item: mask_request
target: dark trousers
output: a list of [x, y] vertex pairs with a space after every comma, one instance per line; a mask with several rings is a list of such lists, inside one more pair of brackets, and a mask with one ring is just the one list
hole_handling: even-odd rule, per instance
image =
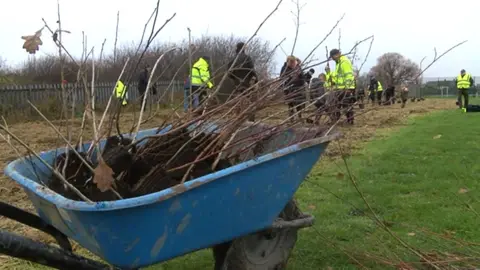
[[[247, 109], [254, 101], [255, 103], [255, 95], [257, 94], [254, 90], [250, 89], [250, 85], [249, 85], [245, 83], [239, 83], [235, 84], [234, 96], [236, 97], [238, 96], [242, 96], [240, 101], [239, 101], [241, 105], [237, 111], [237, 113], [241, 113], [243, 109], [244, 110]], [[253, 122], [255, 121], [255, 114], [253, 110], [252, 111], [252, 112], [248, 114], [248, 121]]]
[[356, 95], [360, 110], [364, 108], [364, 104], [365, 94], [364, 90], [361, 90], [357, 92], [356, 91]]
[[354, 123], [354, 116], [353, 105], [356, 101], [355, 97], [354, 90], [336, 90], [338, 91], [334, 92], [335, 96], [336, 106], [335, 111], [333, 114], [333, 120], [337, 121], [340, 119], [341, 115], [341, 110], [346, 110], [347, 123], [352, 124]]
[[394, 91], [388, 90], [386, 90], [386, 100], [385, 105], [389, 105], [394, 104]]
[[301, 119], [302, 117], [302, 110], [306, 109], [304, 108], [306, 107], [304, 102], [296, 101], [291, 101], [286, 104], [288, 104], [289, 112], [289, 116], [293, 116], [297, 111], [298, 118]]
[[[192, 95], [198, 95], [199, 104], [197, 105], [201, 106], [203, 104], [207, 97], [207, 90], [205, 87], [199, 86], [193, 86], [192, 84]], [[194, 98], [192, 97], [191, 97], [192, 99]]]
[[378, 103], [378, 105], [382, 105], [382, 103], [383, 91], [377, 91], [376, 94], [376, 99]]
[[293, 118], [290, 120], [294, 119], [293, 115], [296, 113], [299, 119], [302, 119], [302, 113], [301, 111], [305, 109], [306, 96], [305, 95], [305, 89], [302, 87], [291, 87], [285, 91], [284, 92], [288, 107], [289, 112], [289, 116]]
[[199, 96], [199, 104], [202, 105], [203, 105], [203, 104], [205, 101], [208, 95], [207, 96], [207, 92], [205, 88], [204, 88], [200, 90], [198, 94]]
[[[146, 103], [144, 108], [143, 111], [146, 111], [147, 109], [147, 107], [149, 107], [151, 111], [152, 104], [151, 99], [152, 98], [147, 97]], [[145, 91], [139, 91], [139, 101], [140, 107], [142, 106], [145, 93]], [[151, 93], [150, 94], [151, 96]]]
[[[469, 99], [468, 88], [465, 88], [461, 89], [457, 89], [458, 103], [459, 108], [466, 108], [468, 107]], [[463, 95], [464, 103], [462, 107], [462, 104], [462, 97]]]
[[371, 101], [373, 104], [375, 101], [375, 91], [372, 90], [371, 89], [368, 97]]
[[408, 99], [408, 92], [406, 92], [402, 91], [400, 95], [401, 103], [402, 103], [401, 107], [404, 108], [406, 105], [406, 103]]
[[373, 104], [374, 103], [375, 103], [376, 100], [380, 106], [382, 102], [383, 91], [371, 91], [369, 97]]

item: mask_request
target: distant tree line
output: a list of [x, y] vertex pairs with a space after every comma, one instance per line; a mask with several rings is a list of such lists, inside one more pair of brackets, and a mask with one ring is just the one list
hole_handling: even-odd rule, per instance
[[[157, 43], [149, 46], [135, 72], [136, 74], [146, 65], [153, 66], [159, 56], [173, 48], [177, 49], [167, 53], [160, 62], [154, 75], [155, 80], [161, 81], [178, 80], [184, 80], [189, 72], [188, 62], [189, 50], [188, 41], [166, 43]], [[5, 64], [4, 58], [0, 57], [0, 84], [60, 83], [61, 62], [58, 55], [48, 55], [46, 56], [37, 56], [15, 68], [10, 67]], [[226, 68], [226, 64], [234, 57], [236, 43], [247, 40], [247, 38], [233, 36], [221, 36], [203, 36], [193, 41], [191, 49], [193, 62], [200, 56], [209, 56], [211, 60], [211, 65], [217, 80], [222, 76]], [[102, 57], [95, 60], [96, 82], [114, 82], [118, 77], [127, 59], [130, 58], [129, 64], [126, 68], [123, 78], [127, 78], [130, 74], [133, 79], [137, 77], [132, 73], [143, 49], [143, 44], [138, 52], [136, 44], [120, 46], [117, 50], [115, 59], [113, 51], [109, 53], [104, 53]], [[275, 69], [274, 56], [269, 42], [258, 38], [248, 45], [247, 52], [254, 59], [257, 71], [262, 76], [267, 77]], [[64, 78], [67, 82], [77, 82], [77, 75], [80, 67], [81, 59], [73, 60], [65, 55], [63, 60]], [[83, 65], [83, 74], [91, 74], [92, 63], [89, 61]], [[99, 55], [99, 48], [95, 52]]]

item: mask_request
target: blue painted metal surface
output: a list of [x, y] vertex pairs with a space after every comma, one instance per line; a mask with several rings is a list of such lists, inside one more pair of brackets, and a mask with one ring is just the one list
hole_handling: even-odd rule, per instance
[[[266, 154], [262, 156], [159, 192], [135, 198], [108, 202], [89, 203], [69, 200], [38, 183], [48, 179], [47, 168], [38, 160], [19, 159], [9, 164], [4, 173], [23, 186], [41, 218], [48, 222], [92, 252], [114, 265], [121, 267], [142, 267], [166, 260], [261, 230], [271, 225], [298, 188], [333, 137], [324, 137], [301, 142]], [[288, 145], [296, 135], [295, 129], [276, 136], [275, 144]], [[42, 158], [51, 163], [62, 150], [59, 149], [40, 153]], [[138, 137], [142, 137], [154, 134], [156, 129], [143, 130]], [[32, 170], [31, 161], [35, 164], [37, 178]], [[214, 132], [215, 126], [211, 124], [209, 131]]]

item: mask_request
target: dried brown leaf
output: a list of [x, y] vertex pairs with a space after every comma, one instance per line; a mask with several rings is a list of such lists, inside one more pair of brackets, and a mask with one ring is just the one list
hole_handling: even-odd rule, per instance
[[114, 173], [112, 169], [101, 159], [99, 162], [98, 166], [94, 169], [94, 176], [93, 181], [101, 192], [104, 192], [112, 188], [114, 181], [113, 175]]
[[336, 177], [339, 181], [340, 180], [344, 179], [345, 175], [343, 173], [339, 172], [340, 173], [337, 173]]
[[39, 46], [44, 44], [43, 43], [41, 39], [40, 39], [43, 28], [42, 28], [33, 35], [23, 36], [20, 37], [24, 40], [26, 40], [25, 41], [22, 48], [26, 50], [27, 52], [31, 54], [35, 54], [39, 49]]
[[460, 188], [458, 192], [459, 194], [463, 194], [468, 192], [468, 189], [464, 188]]
[[435, 136], [434, 135], [433, 139], [439, 139], [443, 136], [440, 134], [439, 134]]
[[308, 208], [312, 210], [315, 210], [316, 208], [316, 206], [314, 205], [309, 205]]
[[406, 234], [409, 236], [413, 236], [417, 235], [413, 232], [411, 232]]

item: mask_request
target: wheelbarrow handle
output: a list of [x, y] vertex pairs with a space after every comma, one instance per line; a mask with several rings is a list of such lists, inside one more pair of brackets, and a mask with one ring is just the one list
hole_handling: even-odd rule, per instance
[[10, 256], [26, 260], [58, 269], [80, 269], [87, 270], [112, 269], [111, 266], [106, 265], [83, 257], [75, 254], [73, 252], [69, 251], [24, 237], [16, 234], [0, 230], [0, 253]]
[[0, 202], [0, 215], [16, 221], [33, 228], [37, 229], [46, 233], [52, 236], [56, 240], [60, 247], [68, 251], [72, 251], [72, 247], [68, 239], [68, 237], [54, 227], [44, 221], [38, 216], [3, 202]]

